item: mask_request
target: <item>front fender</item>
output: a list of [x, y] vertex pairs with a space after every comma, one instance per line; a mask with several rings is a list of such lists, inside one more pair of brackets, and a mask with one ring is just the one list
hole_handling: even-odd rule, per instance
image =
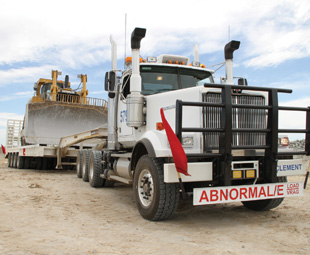
[[163, 157], [172, 157], [172, 154], [170, 149], [169, 144], [165, 131], [148, 131], [144, 133], [145, 134], [141, 137], [140, 141], [142, 141], [146, 144], [147, 144], [153, 148], [152, 156], [149, 154], [152, 157], [158, 157], [156, 158]]
[[131, 169], [134, 170], [136, 165], [138, 161], [142, 156], [147, 154], [151, 157], [155, 158], [166, 157], [172, 157], [171, 151], [168, 145], [168, 141], [165, 132], [157, 131], [147, 131], [136, 144], [134, 148], [132, 153], [131, 164]]

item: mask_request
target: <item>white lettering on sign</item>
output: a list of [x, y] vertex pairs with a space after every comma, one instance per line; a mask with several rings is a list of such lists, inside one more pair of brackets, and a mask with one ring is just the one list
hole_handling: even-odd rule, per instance
[[200, 188], [194, 189], [194, 197], [193, 204], [196, 205], [223, 203], [242, 201], [246, 201], [266, 199], [279, 198], [291, 196], [299, 196], [303, 195], [303, 182], [297, 183], [282, 183], [268, 184], [248, 185], [236, 186], [208, 188]]

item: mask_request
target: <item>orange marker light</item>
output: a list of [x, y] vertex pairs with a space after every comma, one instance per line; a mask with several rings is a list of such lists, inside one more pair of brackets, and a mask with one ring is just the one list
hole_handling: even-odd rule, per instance
[[132, 57], [126, 57], [125, 61], [125, 65], [126, 63], [127, 65], [131, 63], [132, 63]]
[[156, 125], [156, 130], [162, 131], [163, 129], [164, 131], [164, 126], [162, 122], [157, 122]]

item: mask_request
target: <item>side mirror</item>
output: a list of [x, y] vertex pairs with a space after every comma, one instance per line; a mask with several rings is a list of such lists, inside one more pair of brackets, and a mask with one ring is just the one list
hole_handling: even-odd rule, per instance
[[116, 76], [114, 71], [109, 71], [111, 72], [106, 72], [105, 79], [105, 90], [110, 92], [114, 92], [115, 85], [116, 81]]
[[240, 78], [238, 80], [238, 85], [248, 86], [246, 85], [248, 85], [247, 80], [248, 79]]
[[116, 80], [116, 76], [114, 71], [109, 71], [111, 72], [106, 72], [105, 79], [105, 90], [109, 92], [108, 96], [110, 97], [108, 98], [114, 98], [115, 96], [115, 92], [114, 92]]

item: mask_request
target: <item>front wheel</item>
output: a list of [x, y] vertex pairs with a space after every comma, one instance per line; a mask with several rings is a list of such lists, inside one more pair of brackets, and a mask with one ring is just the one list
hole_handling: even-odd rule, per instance
[[135, 199], [139, 212], [143, 218], [154, 221], [165, 220], [171, 218], [174, 214], [177, 208], [179, 200], [179, 183], [164, 183], [163, 163], [158, 159], [151, 158], [147, 155], [143, 155], [138, 161], [134, 175], [134, 182], [133, 184]]
[[[284, 198], [276, 198], [274, 199], [259, 200], [251, 201], [244, 201], [242, 202], [244, 206], [252, 210], [259, 211], [267, 211], [273, 209], [277, 207], [283, 202]], [[285, 177], [278, 177], [277, 180], [279, 182], [287, 182], [287, 178]]]

